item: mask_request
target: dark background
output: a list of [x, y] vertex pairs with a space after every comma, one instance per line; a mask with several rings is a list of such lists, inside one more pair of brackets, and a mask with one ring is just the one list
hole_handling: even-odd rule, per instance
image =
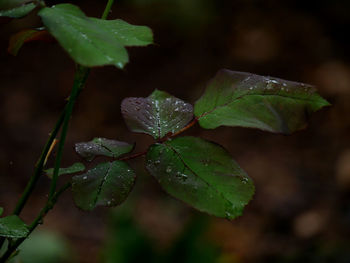
[[[198, 213], [182, 203], [167, 196], [145, 171], [141, 159], [130, 162], [139, 176], [134, 190], [123, 208], [118, 208], [111, 214], [109, 209], [100, 208], [89, 214], [74, 208], [70, 193], [65, 194], [47, 217], [43, 228], [62, 233], [71, 245], [76, 262], [103, 262], [109, 247], [116, 252], [124, 240], [112, 243], [113, 236], [123, 237], [123, 233], [133, 240], [140, 240], [140, 232], [146, 241], [131, 251], [128, 255], [140, 255], [140, 261], [156, 262], [146, 253], [168, 251], [185, 233], [192, 233], [188, 224], [206, 219], [202, 237], [185, 244], [185, 251], [194, 250], [193, 244], [207, 240], [216, 251], [212, 261], [194, 256], [188, 262], [350, 262], [350, 102], [350, 33], [350, 1], [330, 0], [319, 1], [265, 0], [120, 0], [115, 3], [110, 18], [122, 18], [130, 23], [150, 26], [154, 32], [155, 44], [148, 47], [129, 49], [130, 62], [124, 70], [108, 67], [94, 68], [75, 108], [66, 145], [63, 167], [80, 160], [73, 150], [74, 143], [89, 140], [96, 136], [137, 142], [137, 151], [145, 149], [152, 141], [148, 136], [132, 134], [127, 130], [120, 113], [120, 103], [123, 98], [133, 96], [146, 97], [155, 89], [164, 90], [193, 104], [204, 91], [206, 82], [221, 68], [272, 76], [316, 85], [319, 92], [333, 104], [313, 115], [307, 128], [290, 136], [275, 135], [251, 129], [221, 127], [215, 130], [192, 129], [187, 133], [216, 141], [225, 146], [256, 183], [256, 195], [245, 210], [243, 216], [231, 222]], [[10, 213], [24, 188], [42, 148], [70, 92], [74, 71], [74, 63], [57, 43], [34, 42], [26, 44], [15, 58], [6, 52], [9, 37], [24, 28], [40, 26], [40, 20], [33, 14], [25, 18], [14, 20], [2, 18], [0, 22], [0, 205], [5, 208], [5, 214]], [[42, 178], [23, 215], [23, 219], [30, 223], [45, 201], [50, 179]], [[74, 1], [88, 16], [101, 16], [106, 1]], [[131, 225], [137, 229], [137, 234], [125, 231]], [[208, 251], [204, 246], [198, 245], [198, 251]], [[121, 262], [134, 262], [126, 256]], [[181, 250], [176, 255], [187, 254]], [[125, 213], [129, 216], [119, 220]], [[180, 258], [177, 262], [187, 262]]]

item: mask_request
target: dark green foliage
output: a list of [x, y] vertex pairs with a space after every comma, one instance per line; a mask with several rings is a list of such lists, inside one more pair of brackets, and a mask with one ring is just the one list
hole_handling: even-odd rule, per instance
[[167, 192], [177, 198], [186, 202], [197, 209], [219, 217], [224, 217], [231, 219], [241, 215], [243, 208], [251, 199], [254, 192], [254, 187], [252, 181], [227, 152], [226, 150], [219, 145], [194, 137], [181, 137], [162, 144], [156, 144], [151, 147], [147, 154], [147, 169], [158, 181]]
[[227, 70], [220, 70], [214, 78], [209, 84], [203, 96], [195, 103], [195, 114], [199, 121], [200, 126], [207, 129], [212, 129], [222, 125], [229, 126], [238, 126], [256, 128], [272, 132], [289, 134], [306, 126], [306, 122], [310, 114], [329, 104], [328, 102], [318, 95], [312, 86], [301, 83], [293, 82], [275, 78], [260, 76], [249, 73], [238, 72]]
[[150, 135], [157, 139], [162, 138], [169, 133], [175, 133], [184, 127], [193, 117], [193, 106], [163, 91], [155, 90], [148, 98], [128, 98], [124, 99], [121, 106], [121, 110], [126, 123], [131, 131], [145, 133]]
[[29, 232], [29, 231], [26, 225], [18, 216], [14, 215], [11, 215], [6, 217], [0, 218], [0, 237], [15, 238], [19, 238], [26, 237]]
[[27, 15], [29, 13], [36, 7], [36, 4], [29, 2], [34, 2], [30, 0], [3, 0], [1, 1], [0, 2], [0, 17], [2, 16], [14, 18], [20, 18]]
[[[305, 126], [309, 114], [330, 104], [317, 94], [314, 88], [305, 84], [293, 82], [246, 73], [221, 70], [209, 84], [205, 93], [197, 102], [195, 106], [196, 119], [193, 119], [193, 109], [191, 105], [162, 91], [156, 90], [147, 98], [127, 98], [122, 101], [121, 110], [130, 131], [146, 133], [154, 137], [158, 142], [149, 147], [146, 158], [146, 168], [157, 180], [166, 192], [199, 210], [220, 217], [231, 219], [241, 215], [244, 208], [251, 199], [254, 193], [254, 186], [252, 181], [222, 146], [199, 138], [189, 137], [172, 138], [198, 122], [203, 128], [214, 128], [221, 125], [253, 127], [269, 131], [288, 134]], [[73, 187], [74, 193], [76, 197], [82, 194], [85, 198], [75, 198], [79, 207], [90, 210], [98, 204], [92, 201], [97, 200], [95, 195], [107, 171], [107, 166], [103, 164], [103, 170], [99, 169], [98, 176], [90, 176], [96, 174], [96, 167], [85, 175], [74, 177], [73, 181], [79, 178], [79, 182], [84, 188]], [[93, 141], [88, 143], [77, 144], [76, 150], [84, 156], [81, 149], [89, 148], [91, 154], [97, 146], [99, 154], [116, 158], [105, 148]], [[123, 179], [133, 181], [133, 174], [124, 174]], [[87, 185], [82, 178], [89, 178]], [[110, 174], [117, 181], [115, 174]], [[95, 157], [95, 153], [89, 157]], [[107, 202], [101, 202], [102, 206]], [[123, 196], [120, 200], [127, 197]]]
[[113, 65], [119, 68], [123, 68], [128, 61], [128, 54], [124, 46], [145, 46], [151, 44], [153, 41], [152, 31], [147, 27], [143, 26], [134, 26], [122, 20], [105, 20], [87, 17], [77, 6], [69, 4], [61, 4], [48, 8], [44, 8], [39, 12], [44, 24], [52, 35], [57, 39], [61, 46], [65, 49], [75, 62], [81, 65], [88, 67], [107, 65]]
[[[81, 172], [85, 170], [85, 168], [84, 164], [80, 163], [76, 163], [66, 168], [60, 168], [58, 173], [59, 177], [61, 175], [69, 174], [73, 174], [79, 172]], [[50, 178], [52, 179], [54, 170], [54, 168], [50, 168], [50, 169], [45, 170], [46, 175]]]
[[123, 202], [126, 198], [131, 190], [135, 180], [135, 174], [133, 170], [131, 170], [127, 163], [120, 161], [113, 161], [115, 162], [103, 163], [98, 165], [84, 174], [75, 176], [72, 179], [72, 186], [74, 201], [78, 207], [84, 210], [91, 210], [100, 205], [105, 206], [116, 206]]
[[88, 142], [76, 143], [75, 148], [76, 152], [88, 161], [92, 161], [96, 156], [104, 156], [116, 158], [124, 154], [128, 153], [132, 151], [135, 145], [124, 142], [113, 140], [102, 138], [94, 138], [92, 141]]

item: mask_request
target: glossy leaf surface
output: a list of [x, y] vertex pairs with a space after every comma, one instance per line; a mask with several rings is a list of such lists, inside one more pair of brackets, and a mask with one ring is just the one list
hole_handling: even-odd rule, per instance
[[6, 217], [0, 218], [0, 236], [2, 237], [15, 238], [21, 238], [26, 236], [29, 232], [29, 231], [26, 225], [18, 216], [14, 215], [11, 215]]
[[194, 111], [202, 128], [212, 129], [222, 125], [229, 126], [238, 126], [256, 128], [272, 132], [289, 134], [306, 126], [306, 122], [310, 114], [330, 104], [317, 94], [315, 89], [310, 85], [273, 78], [255, 75], [250, 73], [237, 72], [226, 70], [220, 70], [214, 78], [209, 84], [203, 96], [196, 102]]
[[93, 160], [97, 156], [101, 155], [104, 156], [116, 158], [124, 154], [131, 152], [134, 148], [134, 144], [131, 144], [124, 142], [102, 138], [94, 138], [92, 141], [79, 143], [76, 144], [75, 147], [76, 152], [84, 158], [89, 161]]
[[137, 98], [133, 97], [124, 99], [121, 105], [121, 110], [127, 125], [131, 131], [145, 133], [150, 135], [157, 139], [161, 138], [170, 133], [175, 133], [181, 129], [193, 119], [193, 109], [192, 105], [181, 100], [163, 91], [155, 90], [148, 98]]
[[26, 4], [18, 6], [13, 7], [9, 9], [4, 9], [0, 8], [0, 18], [1, 16], [3, 17], [20, 18], [25, 16], [31, 12], [37, 6], [33, 3], [28, 3], [30, 4]]
[[[85, 170], [85, 168], [84, 164], [80, 163], [76, 163], [71, 166], [66, 168], [59, 168], [59, 170], [58, 175], [73, 174], [79, 172], [81, 172]], [[54, 168], [50, 168], [50, 169], [45, 170], [46, 175], [50, 178], [52, 179], [54, 170]]]
[[251, 199], [254, 193], [254, 186], [252, 181], [238, 165], [224, 148], [214, 143], [199, 138], [191, 137], [180, 137], [162, 144], [155, 144], [151, 146], [147, 154], [147, 169], [158, 181], [164, 189], [171, 195], [187, 203], [197, 209], [219, 217], [231, 219], [241, 215], [243, 208]]
[[76, 6], [69, 4], [60, 4], [49, 8], [44, 8], [38, 13], [42, 18], [43, 22], [50, 32], [58, 41], [61, 45], [78, 64], [89, 67], [107, 65], [114, 65], [122, 69], [128, 61], [128, 55], [124, 46], [145, 46], [152, 43], [153, 39], [152, 32], [148, 27], [131, 25], [121, 20], [104, 20], [88, 17]]
[[126, 199], [134, 184], [135, 178], [135, 174], [128, 165], [127, 163], [120, 161], [115, 161], [108, 163], [103, 163], [98, 165], [84, 174], [75, 176], [72, 179], [72, 186], [74, 201], [78, 207], [84, 210], [91, 210], [98, 206], [115, 206], [121, 204]]

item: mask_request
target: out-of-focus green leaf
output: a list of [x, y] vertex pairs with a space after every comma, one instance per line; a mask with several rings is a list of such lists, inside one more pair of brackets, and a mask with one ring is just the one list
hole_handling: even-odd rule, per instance
[[128, 61], [128, 54], [124, 46], [145, 46], [151, 44], [153, 40], [152, 32], [148, 27], [131, 25], [124, 21], [120, 20], [105, 20], [87, 17], [78, 7], [70, 4], [60, 4], [49, 8], [44, 8], [38, 13], [51, 34], [56, 38], [61, 45], [78, 64], [89, 67], [107, 65], [114, 65], [119, 68], [123, 68]]
[[25, 16], [31, 12], [36, 6], [34, 3], [28, 3], [30, 4], [26, 4], [16, 7], [14, 7], [10, 9], [1, 9], [0, 12], [0, 18], [1, 16], [3, 17], [20, 18]]
[[[85, 168], [84, 164], [80, 163], [75, 163], [69, 167], [65, 168], [59, 168], [59, 170], [58, 175], [73, 174], [79, 172], [81, 172], [85, 170]], [[50, 168], [50, 169], [45, 170], [46, 175], [50, 178], [52, 179], [54, 171], [54, 168]]]
[[110, 157], [116, 158], [124, 154], [128, 153], [132, 151], [135, 145], [124, 142], [102, 138], [95, 138], [91, 141], [87, 142], [83, 142], [75, 144], [75, 149], [78, 154], [84, 158], [89, 161], [93, 160], [95, 157], [100, 155]]
[[69, 243], [65, 239], [59, 235], [53, 232], [45, 231], [34, 231], [19, 247], [19, 254], [8, 262], [11, 263], [51, 263], [72, 262], [76, 262], [72, 260], [72, 255]]
[[21, 31], [11, 36], [9, 43], [8, 52], [13, 55], [16, 56], [23, 45], [25, 43], [32, 41], [40, 40], [47, 41], [53, 39], [50, 34], [49, 35], [47, 31], [43, 30], [30, 29], [26, 29], [26, 30]]
[[26, 236], [30, 232], [29, 231], [26, 225], [18, 216], [14, 215], [11, 215], [6, 217], [0, 218], [0, 236], [2, 237], [15, 238], [21, 238]]
[[3, 213], [4, 209], [1, 207], [0, 208], [0, 217]]
[[158, 181], [167, 192], [173, 196], [189, 204], [198, 210], [203, 211], [216, 216], [231, 219], [241, 215], [243, 208], [251, 199], [254, 193], [254, 186], [252, 181], [233, 159], [227, 151], [219, 145], [194, 137], [181, 137], [161, 144], [155, 144], [151, 146], [147, 154], [147, 169]]
[[115, 206], [121, 204], [126, 199], [134, 184], [135, 178], [135, 173], [131, 169], [127, 163], [120, 161], [115, 161], [108, 163], [103, 163], [98, 165], [84, 174], [75, 176], [72, 179], [72, 188], [74, 200], [78, 207], [84, 210], [91, 210], [98, 206]]
[[128, 98], [124, 99], [121, 105], [122, 114], [128, 126], [131, 131], [145, 133], [150, 135], [157, 139], [161, 138], [170, 133], [175, 133], [184, 127], [193, 117], [193, 109], [192, 105], [181, 100], [163, 91], [155, 90], [148, 98]]
[[203, 96], [196, 102], [194, 111], [201, 127], [208, 129], [212, 129], [222, 125], [229, 126], [238, 126], [256, 128], [272, 132], [289, 134], [306, 126], [307, 120], [310, 114], [330, 104], [320, 96], [312, 86], [301, 83], [287, 81], [280, 79], [260, 76], [249, 73], [237, 72], [226, 70], [220, 70], [214, 78], [209, 84]]
[[33, 2], [33, 0], [1, 0], [0, 3], [0, 10], [2, 10], [14, 8], [25, 4], [31, 2]]

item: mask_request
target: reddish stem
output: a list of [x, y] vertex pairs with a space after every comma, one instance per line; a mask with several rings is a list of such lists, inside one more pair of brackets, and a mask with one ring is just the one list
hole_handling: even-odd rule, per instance
[[[159, 140], [158, 142], [161, 143], [169, 139], [170, 138], [174, 137], [182, 133], [187, 130], [193, 126], [198, 122], [198, 118], [196, 117], [188, 124], [187, 125], [177, 132], [173, 134], [172, 133]], [[147, 151], [145, 151], [143, 152], [137, 153], [132, 155], [123, 157], [117, 160], [123, 161], [125, 161], [129, 160], [134, 159], [140, 156], [146, 155]]]

